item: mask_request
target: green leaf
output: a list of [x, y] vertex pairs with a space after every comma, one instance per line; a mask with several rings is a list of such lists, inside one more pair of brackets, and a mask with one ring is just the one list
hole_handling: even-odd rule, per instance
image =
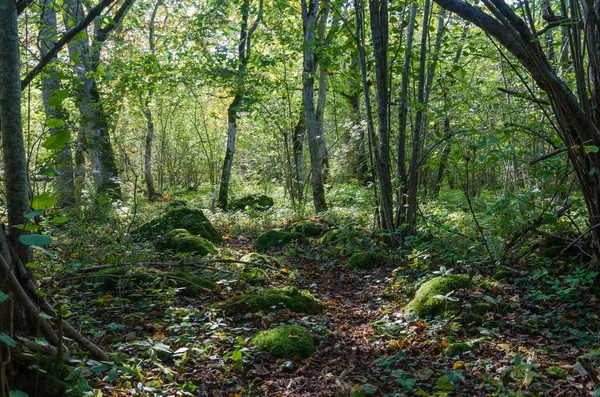
[[589, 172], [590, 177], [591, 176], [595, 173], [596, 169], [595, 167], [592, 167]]
[[60, 150], [64, 148], [67, 143], [70, 139], [70, 131], [67, 129], [64, 130], [51, 135], [46, 139], [42, 145], [45, 149], [50, 150]]
[[53, 118], [49, 118], [46, 120], [46, 124], [47, 128], [51, 129], [60, 128], [64, 126], [65, 124], [64, 120]]
[[9, 397], [28, 397], [28, 394], [22, 391], [18, 390], [13, 390], [9, 392]]
[[11, 337], [8, 335], [4, 333], [0, 332], [0, 342], [3, 342], [9, 346], [14, 347], [17, 345], [16, 341]]
[[32, 211], [26, 214], [25, 215], [26, 218], [30, 220], [31, 220], [37, 216], [41, 215], [46, 211], [43, 209], [38, 210]]
[[492, 297], [486, 295], [482, 297], [484, 298], [483, 299], [487, 302], [491, 304], [495, 305], [497, 304], [496, 300]]
[[39, 210], [44, 209], [44, 210], [52, 208], [56, 204], [57, 200], [56, 196], [51, 195], [46, 192], [39, 195], [34, 195], [31, 202], [31, 207], [35, 210]]
[[589, 145], [591, 146], [584, 146], [584, 150], [586, 154], [591, 152], [593, 153], [597, 153], [600, 149], [598, 146]]
[[520, 366], [522, 363], [522, 356], [518, 353], [516, 353], [514, 359], [514, 365], [516, 366]]
[[38, 246], [47, 245], [51, 243], [52, 242], [52, 238], [50, 236], [37, 234], [29, 234], [31, 235], [26, 235], [20, 236], [19, 240], [24, 244], [26, 245], [33, 246]]
[[45, 167], [39, 170], [38, 175], [44, 176], [55, 177], [59, 175], [60, 175], [54, 168], [54, 167], [49, 166], [51, 167]]
[[20, 230], [27, 231], [37, 232], [40, 230], [40, 226], [35, 224], [29, 223], [28, 224], [20, 225], [15, 225], [14, 227]]
[[3, 302], [4, 302], [8, 299], [8, 295], [0, 291], [0, 303]]
[[436, 380], [436, 385], [438, 389], [443, 390], [451, 391], [454, 390], [454, 384], [450, 381], [448, 376], [445, 375], [440, 377]]
[[63, 224], [68, 222], [70, 220], [66, 217], [56, 217], [49, 220], [48, 221], [49, 223], [56, 224]]

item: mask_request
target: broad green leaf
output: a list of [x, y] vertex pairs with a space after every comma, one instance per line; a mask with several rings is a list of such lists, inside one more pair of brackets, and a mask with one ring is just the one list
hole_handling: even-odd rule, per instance
[[35, 210], [39, 210], [44, 209], [44, 210], [52, 208], [56, 204], [57, 200], [56, 196], [51, 195], [46, 192], [39, 195], [34, 195], [31, 202], [31, 207]]
[[28, 397], [28, 394], [22, 391], [18, 390], [13, 390], [9, 392], [9, 397]]
[[69, 221], [70, 220], [66, 217], [56, 217], [49, 220], [48, 221], [49, 223], [56, 224], [63, 224]]
[[591, 153], [589, 152], [596, 153], [600, 150], [600, 148], [597, 146], [595, 146], [592, 145], [588, 146], [584, 146], [585, 153]]
[[41, 215], [46, 211], [43, 209], [38, 210], [32, 211], [26, 214], [25, 215], [26, 218], [30, 220], [31, 220], [37, 216]]
[[232, 357], [234, 361], [238, 361], [242, 360], [242, 354], [239, 350], [235, 350], [232, 355]]
[[67, 129], [51, 135], [46, 139], [42, 145], [45, 149], [50, 150], [60, 150], [64, 148], [66, 144], [70, 139], [70, 131]]
[[20, 236], [19, 240], [25, 245], [34, 246], [48, 245], [52, 242], [52, 238], [50, 236], [37, 234], [29, 234], [31, 235], [26, 235]]
[[6, 301], [8, 299], [8, 295], [0, 291], [0, 303]]
[[57, 98], [63, 100], [69, 97], [70, 93], [66, 90], [59, 89], [52, 92], [52, 97]]
[[9, 346], [14, 347], [17, 345], [16, 341], [11, 337], [8, 335], [4, 333], [0, 332], [0, 342], [3, 342]]
[[51, 129], [60, 128], [64, 126], [65, 124], [64, 120], [53, 118], [49, 118], [46, 120], [46, 124], [47, 128]]
[[22, 225], [15, 225], [14, 227], [20, 230], [33, 232], [37, 232], [40, 230], [40, 226], [36, 224], [30, 223]]

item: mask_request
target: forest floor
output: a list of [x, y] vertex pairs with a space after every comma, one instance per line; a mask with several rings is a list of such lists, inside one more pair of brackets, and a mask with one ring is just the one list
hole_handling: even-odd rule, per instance
[[[310, 316], [300, 315], [285, 309], [275, 312], [233, 316], [225, 315], [215, 304], [254, 287], [241, 284], [235, 276], [235, 264], [212, 264], [198, 271], [220, 281], [219, 293], [187, 298], [160, 283], [135, 285], [123, 284], [101, 293], [88, 282], [86, 289], [74, 284], [61, 290], [61, 295], [70, 301], [69, 321], [93, 333], [95, 342], [117, 358], [111, 366], [86, 360], [80, 366], [91, 387], [108, 396], [273, 396], [514, 396], [518, 395], [573, 396], [593, 396], [598, 356], [589, 353], [600, 346], [598, 316], [600, 305], [594, 295], [584, 294], [577, 284], [567, 280], [553, 286], [538, 278], [519, 276], [500, 282], [484, 276], [486, 287], [457, 291], [454, 296], [462, 303], [483, 296], [495, 305], [478, 324], [459, 324], [450, 319], [419, 319], [403, 314], [406, 303], [414, 296], [416, 280], [434, 277], [430, 273], [398, 261], [372, 270], [349, 270], [344, 259], [332, 260], [320, 245], [312, 241], [309, 247], [292, 245], [271, 254], [285, 259], [280, 271], [269, 269], [271, 286], [293, 285], [308, 290], [323, 303], [324, 312]], [[280, 324], [297, 324], [309, 328], [313, 334], [316, 348], [314, 355], [304, 360], [276, 359], [252, 346], [248, 341], [258, 330], [270, 328]], [[252, 237], [226, 235], [223, 249], [232, 258], [254, 251]], [[458, 346], [456, 353], [448, 354], [449, 346]], [[578, 363], [577, 358], [586, 354], [589, 358]]]

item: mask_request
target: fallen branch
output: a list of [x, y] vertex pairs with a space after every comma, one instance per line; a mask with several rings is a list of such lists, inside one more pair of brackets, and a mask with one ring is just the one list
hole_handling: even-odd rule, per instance
[[128, 264], [121, 264], [101, 265], [83, 268], [78, 270], [79, 273], [87, 273], [94, 272], [113, 267], [146, 267], [150, 266], [159, 267], [184, 267], [188, 266], [202, 268], [209, 270], [216, 270], [231, 273], [230, 271], [209, 266], [204, 266], [213, 263], [235, 263], [248, 264], [266, 268], [276, 271], [280, 271], [279, 268], [262, 263], [229, 259], [210, 259], [206, 260], [186, 263], [160, 262], [140, 262]]

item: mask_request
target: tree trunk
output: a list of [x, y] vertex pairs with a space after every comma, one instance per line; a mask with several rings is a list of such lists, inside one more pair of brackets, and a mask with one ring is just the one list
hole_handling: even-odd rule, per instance
[[303, 200], [303, 196], [305, 173], [303, 145], [306, 132], [305, 123], [304, 108], [302, 107], [298, 121], [298, 122], [294, 128], [293, 135], [293, 147], [294, 169], [293, 181], [292, 184], [295, 197], [300, 204]]
[[311, 162], [311, 169], [313, 200], [316, 212], [321, 212], [327, 209], [323, 184], [323, 174], [322, 161], [317, 134], [317, 124], [314, 99], [314, 81], [316, 69], [315, 58], [315, 32], [317, 15], [319, 7], [319, 0], [302, 0], [302, 13], [304, 33], [304, 40], [303, 97], [306, 132], [308, 139]]
[[[73, 169], [72, 152], [68, 142], [63, 149], [56, 152], [56, 170], [58, 174], [56, 178], [56, 193], [58, 206], [63, 207], [69, 207], [75, 202], [75, 189], [73, 175]], [[40, 31], [40, 52], [42, 57], [46, 56], [49, 50], [56, 44], [57, 26], [56, 10], [54, 9], [52, 0], [41, 0], [42, 23]], [[57, 119], [65, 121], [66, 117], [65, 110], [61, 104], [49, 105], [49, 102], [53, 95], [60, 87], [60, 83], [57, 77], [56, 71], [52, 65], [49, 65], [42, 79], [42, 93], [44, 104], [46, 119]], [[67, 127], [61, 128], [50, 128], [50, 135], [64, 132]]]
[[[96, 192], [107, 194], [115, 199], [120, 197], [120, 186], [116, 163], [109, 136], [108, 121], [102, 103], [94, 76], [98, 66], [100, 48], [96, 48], [93, 54], [87, 37], [74, 39], [68, 46], [70, 56], [75, 68], [79, 81], [76, 88], [77, 96], [77, 103], [80, 113], [80, 142], [85, 142], [87, 151], [90, 155], [93, 183]], [[65, 0], [65, 9], [67, 16], [65, 23], [68, 27], [73, 24], [77, 24], [84, 16], [82, 4], [74, 0]], [[100, 45], [104, 42], [101, 41], [95, 45]]]
[[318, 35], [317, 39], [320, 47], [319, 54], [315, 56], [317, 65], [319, 69], [318, 88], [316, 111], [317, 137], [319, 145], [319, 151], [323, 169], [323, 178], [326, 179], [329, 172], [329, 159], [324, 128], [324, 120], [328, 86], [327, 83], [328, 76], [327, 63], [324, 54], [327, 44], [325, 33], [330, 10], [329, 2], [325, 2], [321, 4], [321, 15], [319, 19], [318, 30]]
[[388, 64], [387, 60], [388, 42], [388, 11], [387, 0], [371, 0], [369, 5], [370, 11], [371, 28], [373, 49], [375, 61], [378, 110], [377, 114], [378, 148], [375, 152], [375, 161], [380, 193], [380, 205], [382, 226], [384, 231], [390, 235], [392, 243], [397, 243], [395, 236], [395, 227], [393, 214], [392, 197], [393, 190], [391, 180], [390, 141], [388, 125], [389, 98], [388, 83]]
[[[145, 142], [144, 169], [144, 175], [148, 198], [152, 202], [156, 197], [156, 192], [154, 186], [152, 171], [152, 147], [155, 134], [155, 127], [151, 110], [147, 101], [144, 110], [144, 115], [146, 119], [147, 127]], [[152, 96], [152, 91], [150, 91], [149, 96]]]
[[409, 80], [409, 75], [411, 63], [413, 41], [417, 8], [416, 2], [412, 2], [407, 33], [404, 56], [401, 80], [400, 99], [400, 104], [398, 112], [399, 128], [397, 144], [397, 167], [396, 174], [399, 184], [396, 201], [397, 207], [396, 223], [400, 226], [404, 225], [406, 220], [406, 194], [408, 187], [408, 176], [406, 166], [407, 150], [406, 146], [407, 122], [408, 118]]
[[250, 0], [244, 0], [241, 9], [242, 17], [240, 29], [240, 40], [238, 44], [238, 67], [235, 85], [235, 90], [234, 97], [228, 108], [228, 134], [226, 150], [223, 165], [218, 198], [218, 206], [226, 211], [228, 200], [228, 193], [234, 154], [235, 150], [235, 143], [237, 132], [237, 122], [238, 112], [242, 104], [244, 93], [245, 76], [248, 63], [250, 58], [251, 42], [252, 35], [260, 22], [262, 15], [262, 10], [263, 2], [260, 0], [258, 15], [250, 28], [248, 25], [250, 10]]

